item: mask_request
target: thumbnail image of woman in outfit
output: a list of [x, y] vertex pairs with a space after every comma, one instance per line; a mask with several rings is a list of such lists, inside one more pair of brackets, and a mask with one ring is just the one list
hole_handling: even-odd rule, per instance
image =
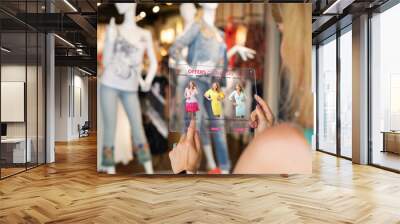
[[229, 100], [233, 102], [233, 104], [235, 107], [235, 114], [237, 118], [244, 118], [245, 116], [246, 107], [245, 106], [245, 100], [247, 97], [244, 92], [243, 89], [242, 85], [239, 83], [237, 83], [235, 87], [235, 91], [232, 92], [229, 96]]
[[220, 87], [219, 83], [215, 82], [212, 84], [212, 88], [205, 92], [204, 97], [211, 101], [211, 105], [213, 114], [215, 117], [220, 117], [222, 113], [222, 107], [221, 102], [225, 97], [224, 93], [223, 92]]
[[195, 83], [192, 79], [189, 83], [187, 88], [185, 88], [184, 97], [185, 95], [186, 103], [185, 108], [187, 113], [189, 113], [190, 117], [193, 118], [195, 117], [197, 111], [199, 111], [199, 107], [197, 99], [198, 91]]

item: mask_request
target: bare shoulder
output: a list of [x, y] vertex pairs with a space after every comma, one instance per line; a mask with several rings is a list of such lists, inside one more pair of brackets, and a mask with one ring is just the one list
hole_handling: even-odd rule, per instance
[[268, 140], [274, 142], [276, 141], [282, 144], [294, 143], [298, 144], [308, 146], [306, 139], [305, 140], [304, 134], [302, 128], [293, 124], [289, 123], [282, 123], [275, 126], [265, 130], [264, 132], [260, 133], [260, 140]]
[[235, 169], [235, 173], [274, 173], [283, 174], [306, 173], [311, 173], [311, 150], [303, 134], [303, 130], [295, 125], [288, 123], [283, 123], [270, 128], [269, 128], [258, 134], [248, 146], [240, 158]]

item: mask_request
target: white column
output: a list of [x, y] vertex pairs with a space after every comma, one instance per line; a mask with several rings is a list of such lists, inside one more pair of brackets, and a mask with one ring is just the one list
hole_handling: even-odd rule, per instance
[[352, 93], [353, 97], [352, 102], [352, 159], [354, 163], [361, 164], [368, 164], [368, 38], [368, 15], [361, 15], [361, 16], [353, 20], [352, 29], [352, 60], [353, 64], [352, 69], [353, 76], [352, 85]]
[[46, 39], [46, 50], [47, 48], [46, 57], [47, 64], [46, 71], [46, 81], [47, 87], [46, 98], [47, 102], [46, 115], [47, 115], [46, 120], [46, 163], [51, 163], [55, 161], [55, 147], [54, 143], [55, 127], [55, 69], [54, 71], [55, 65], [55, 57], [54, 50], [55, 46], [54, 41], [54, 34], [47, 34]]
[[[55, 147], [54, 143], [55, 129], [55, 45], [54, 34], [50, 33], [46, 35], [46, 97], [46, 163], [50, 163], [55, 162]], [[54, 12], [54, 6], [50, 1], [46, 1], [46, 12]]]

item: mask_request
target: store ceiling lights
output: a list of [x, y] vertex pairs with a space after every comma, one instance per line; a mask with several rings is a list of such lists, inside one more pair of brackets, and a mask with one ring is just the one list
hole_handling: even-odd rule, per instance
[[64, 0], [64, 1], [73, 11], [78, 12], [78, 11], [68, 0]]
[[2, 52], [3, 51], [7, 53], [10, 53], [12, 51], [6, 48], [2, 47], [0, 48]]
[[153, 13], [158, 13], [160, 11], [160, 7], [157, 5], [152, 8]]
[[143, 11], [141, 11], [139, 15], [141, 18], [145, 18], [146, 17], [146, 13]]
[[99, 2], [98, 1], [97, 6], [100, 6], [102, 4]]
[[58, 39], [62, 41], [66, 44], [73, 48], [75, 48], [75, 45], [71, 43], [65, 39], [60, 36], [56, 34], [53, 35], [58, 38]]

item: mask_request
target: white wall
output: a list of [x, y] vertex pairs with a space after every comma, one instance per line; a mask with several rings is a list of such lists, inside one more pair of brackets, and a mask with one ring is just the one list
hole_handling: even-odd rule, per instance
[[[26, 105], [22, 109], [24, 114], [26, 111], [27, 120], [23, 122], [7, 122], [7, 137], [12, 138], [23, 138], [27, 136], [31, 143], [30, 147], [32, 152], [32, 161], [36, 163], [36, 157], [39, 158], [39, 163], [43, 163], [44, 159], [45, 141], [44, 136], [45, 132], [44, 128], [45, 124], [44, 109], [44, 75], [41, 67], [31, 66], [27, 66], [19, 64], [5, 64], [1, 66], [1, 81], [4, 82], [22, 82], [26, 83]], [[1, 108], [1, 110], [10, 110], [10, 108]], [[7, 96], [2, 95], [2, 98]], [[37, 157], [37, 153], [40, 155]]]
[[[18, 81], [23, 82], [27, 81], [25, 79], [26, 69], [25, 65], [2, 65], [1, 68], [1, 81]], [[11, 123], [7, 123], [7, 136], [10, 137], [25, 137], [25, 123], [23, 122], [13, 122]], [[28, 71], [32, 69], [32, 67], [28, 67]], [[6, 108], [1, 108], [1, 110], [6, 110]]]
[[[25, 65], [2, 65], [1, 68], [1, 81], [11, 81], [26, 82], [25, 78], [26, 74], [26, 68], [28, 73], [29, 74], [36, 73], [36, 67], [31, 66], [25, 67]], [[27, 122], [9, 122], [11, 123], [7, 123], [7, 136], [10, 137], [25, 137], [25, 123]], [[33, 100], [28, 98], [31, 97], [36, 97], [36, 90], [35, 88], [33, 93], [28, 92], [27, 95], [28, 97], [27, 101], [30, 102]], [[29, 122], [35, 120], [36, 122], [36, 114], [27, 113]], [[2, 110], [6, 110], [8, 108], [1, 108]], [[32, 126], [33, 125], [28, 125], [28, 128]], [[34, 117], [29, 116], [34, 114]], [[28, 134], [30, 133], [28, 129]], [[34, 84], [36, 85], [36, 81]]]
[[79, 138], [78, 128], [78, 124], [83, 125], [88, 119], [88, 78], [84, 76], [80, 71], [75, 68], [69, 67], [56, 67], [56, 76], [55, 107], [55, 120], [56, 125], [55, 138], [56, 141], [67, 141]]

